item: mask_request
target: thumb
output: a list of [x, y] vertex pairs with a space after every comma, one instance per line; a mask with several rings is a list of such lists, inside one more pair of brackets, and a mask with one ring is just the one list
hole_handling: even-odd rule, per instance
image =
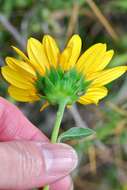
[[12, 142], [8, 142], [0, 143], [0, 174], [1, 178], [0, 183], [0, 189], [27, 189], [31, 188], [44, 186], [45, 184], [49, 184], [55, 182], [55, 181], [60, 179], [67, 175], [76, 167], [77, 163], [77, 156], [75, 152], [70, 146], [63, 144], [53, 144], [40, 142], [24, 141], [10, 141]]

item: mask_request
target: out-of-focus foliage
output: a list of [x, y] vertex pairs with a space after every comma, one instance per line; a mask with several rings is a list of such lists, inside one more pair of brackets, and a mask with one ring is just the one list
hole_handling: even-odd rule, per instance
[[[31, 36], [35, 37], [41, 40], [42, 36], [47, 32], [56, 38], [61, 48], [61, 50], [72, 33], [79, 33], [83, 40], [83, 50], [87, 49], [91, 44], [99, 42], [108, 43], [108, 49], [114, 48], [115, 52], [115, 55], [109, 67], [126, 64], [127, 60], [127, 0], [94, 0], [95, 5], [105, 17], [107, 21], [106, 25], [103, 19], [102, 15], [96, 16], [95, 7], [93, 9], [90, 4], [91, 0], [12, 0], [0, 0], [0, 65], [4, 65], [4, 60], [6, 56], [10, 56], [14, 54], [10, 46], [13, 45], [25, 50], [25, 46], [18, 41], [15, 34], [15, 29], [24, 41]], [[77, 190], [84, 190], [84, 186], [89, 190], [127, 190], [127, 105], [127, 77], [125, 73], [125, 75], [108, 86], [109, 90], [109, 96], [98, 106], [85, 106], [87, 107], [78, 106], [79, 112], [86, 126], [96, 130], [96, 137], [94, 136], [85, 140], [75, 141], [75, 140], [68, 142], [73, 146], [74, 146], [79, 154], [80, 164], [74, 174], [75, 188]], [[24, 112], [28, 116], [30, 120], [40, 128], [49, 136], [50, 134], [55, 116], [56, 108], [49, 108], [42, 113], [38, 112], [42, 103], [30, 104], [31, 105], [18, 103], [18, 105]], [[77, 126], [82, 121], [77, 121], [78, 118], [68, 110], [67, 110], [63, 121], [62, 130]], [[8, 97], [7, 89], [7, 85], [1, 76], [0, 81], [0, 95], [14, 102], [15, 101]], [[107, 22], [110, 26], [111, 28], [110, 33], [107, 28]], [[9, 25], [4, 21], [9, 21]], [[5, 19], [3, 22], [3, 16]], [[10, 30], [10, 24], [12, 27]]]
[[111, 8], [115, 11], [125, 12], [126, 14], [127, 8], [127, 1], [125, 0], [120, 1], [122, 0], [117, 0], [115, 1], [111, 1], [111, 3], [109, 3], [109, 7], [111, 10]]

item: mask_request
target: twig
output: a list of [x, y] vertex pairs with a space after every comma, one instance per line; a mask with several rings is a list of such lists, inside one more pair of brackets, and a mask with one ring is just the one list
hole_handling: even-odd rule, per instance
[[69, 38], [73, 33], [75, 29], [76, 24], [78, 19], [79, 8], [79, 4], [78, 3], [74, 3], [72, 10], [72, 13], [70, 18], [68, 27], [67, 32], [67, 37]]
[[69, 110], [69, 111], [73, 118], [75, 122], [78, 127], [88, 128], [87, 123], [84, 121], [83, 120], [80, 115], [77, 109], [77, 105], [76, 104], [72, 106]]
[[0, 22], [13, 37], [19, 44], [21, 47], [21, 48], [25, 49], [25, 44], [26, 44], [25, 40], [19, 33], [15, 28], [7, 19], [4, 15], [0, 14]]
[[93, 174], [96, 174], [97, 170], [97, 162], [96, 158], [97, 160], [96, 155], [96, 150], [94, 146], [95, 145], [91, 146], [88, 148], [88, 153], [90, 165], [90, 169]]
[[[51, 18], [55, 19], [56, 20], [60, 20], [66, 17], [70, 17], [71, 15], [71, 11], [69, 10], [58, 10], [51, 13]], [[88, 10], [85, 9], [81, 7], [79, 13], [80, 16], [86, 16], [92, 19], [94, 19], [94, 17], [92, 13]]]
[[86, 0], [86, 1], [92, 10], [93, 12], [96, 16], [100, 22], [105, 28], [114, 41], [118, 41], [119, 38], [117, 34], [113, 28], [110, 23], [106, 18], [98, 7], [93, 0]]

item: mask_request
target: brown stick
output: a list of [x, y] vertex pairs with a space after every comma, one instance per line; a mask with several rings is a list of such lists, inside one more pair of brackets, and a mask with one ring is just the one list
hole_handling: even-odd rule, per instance
[[67, 37], [69, 38], [73, 33], [75, 29], [76, 24], [78, 19], [79, 8], [79, 4], [78, 3], [74, 3], [72, 10], [72, 13], [70, 18], [68, 27], [67, 32]]
[[98, 7], [93, 0], [86, 0], [86, 1], [92, 10], [93, 12], [96, 16], [100, 22], [105, 28], [114, 41], [118, 41], [119, 38], [116, 32], [113, 28], [110, 23], [106, 18]]
[[14, 39], [18, 42], [22, 49], [25, 49], [25, 44], [26, 44], [25, 40], [16, 29], [7, 19], [4, 15], [0, 14], [0, 22], [7, 31], [12, 35]]

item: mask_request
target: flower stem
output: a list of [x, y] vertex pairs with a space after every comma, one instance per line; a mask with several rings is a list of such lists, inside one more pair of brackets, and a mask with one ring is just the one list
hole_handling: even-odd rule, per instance
[[63, 117], [63, 115], [66, 104], [65, 102], [61, 102], [63, 103], [59, 104], [59, 106], [57, 114], [55, 123], [53, 131], [51, 137], [51, 141], [52, 143], [56, 143], [57, 141], [58, 136], [61, 122]]
[[49, 190], [49, 186], [47, 186], [49, 185], [45, 186], [42, 190]]
[[[59, 105], [57, 113], [55, 122], [53, 130], [51, 137], [51, 143], [56, 143], [57, 141], [58, 136], [60, 127], [64, 112], [66, 104], [66, 101], [62, 102], [59, 104]], [[45, 186], [43, 190], [49, 190], [49, 186], [47, 186], [49, 185]]]

